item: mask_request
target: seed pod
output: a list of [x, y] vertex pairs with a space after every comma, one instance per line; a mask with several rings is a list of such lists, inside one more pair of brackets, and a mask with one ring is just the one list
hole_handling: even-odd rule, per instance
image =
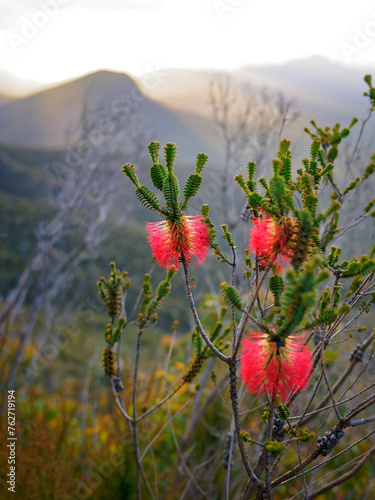
[[107, 347], [103, 350], [102, 359], [102, 364], [105, 375], [110, 377], [114, 377], [116, 374], [116, 352], [111, 349], [112, 348]]

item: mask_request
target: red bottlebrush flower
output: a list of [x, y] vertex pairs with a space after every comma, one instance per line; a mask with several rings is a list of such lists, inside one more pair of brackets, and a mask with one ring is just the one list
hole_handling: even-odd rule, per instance
[[167, 220], [162, 222], [147, 223], [146, 228], [150, 245], [156, 262], [164, 267], [173, 267], [178, 269], [179, 265], [179, 258], [184, 257], [189, 264], [193, 260], [199, 264], [205, 261], [209, 251], [210, 245], [208, 230], [203, 218], [201, 215], [188, 216], [182, 215], [180, 219], [176, 221]]
[[291, 392], [306, 390], [313, 365], [310, 349], [306, 346], [294, 339], [304, 337], [289, 337], [282, 341], [278, 342], [272, 339], [267, 335], [253, 332], [250, 336], [245, 339], [242, 347], [241, 366], [240, 368], [242, 379], [251, 394], [259, 395], [267, 391], [272, 398], [280, 397], [285, 402]]
[[249, 248], [259, 259], [262, 264], [273, 263], [277, 261], [280, 264], [289, 264], [293, 254], [293, 248], [296, 220], [288, 217], [283, 217], [276, 221], [271, 217], [267, 217], [262, 219], [254, 217], [250, 232]]

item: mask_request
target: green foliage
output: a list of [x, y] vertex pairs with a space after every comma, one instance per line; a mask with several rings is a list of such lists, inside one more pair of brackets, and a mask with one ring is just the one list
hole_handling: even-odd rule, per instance
[[270, 417], [270, 409], [268, 405], [264, 408], [262, 415], [261, 414], [261, 419], [263, 422], [264, 423], [268, 422]]
[[231, 233], [230, 233], [226, 224], [222, 224], [221, 228], [223, 232], [223, 237], [230, 247], [235, 248], [235, 242], [233, 241]]
[[375, 154], [371, 156], [371, 161], [367, 166], [365, 170], [365, 172], [362, 178], [362, 180], [365, 180], [369, 178], [375, 171]]
[[144, 275], [144, 281], [142, 286], [143, 292], [143, 299], [141, 305], [141, 310], [144, 314], [152, 297], [153, 291], [152, 293], [151, 279], [151, 275], [147, 273], [147, 274]]
[[229, 306], [235, 307], [235, 308], [240, 310], [243, 308], [240, 296], [238, 291], [235, 287], [231, 285], [227, 285], [225, 282], [221, 283], [222, 293], [225, 303]]
[[[78, 408], [82, 395], [72, 391], [67, 380], [63, 379], [64, 393], [72, 396], [71, 405], [78, 410], [75, 416], [62, 405], [54, 409], [55, 417], [49, 417], [47, 412], [28, 413], [29, 401], [20, 398], [23, 439], [18, 441], [22, 447], [27, 434], [30, 440], [19, 455], [19, 468], [28, 452], [31, 466], [18, 487], [25, 499], [28, 493], [23, 484], [38, 470], [45, 471], [45, 491], [33, 491], [32, 498], [75, 497], [85, 494], [68, 485], [59, 488], [61, 481], [83, 481], [82, 468], [91, 478], [114, 449], [120, 451], [124, 466], [104, 478], [103, 485], [93, 492], [94, 497], [133, 498], [136, 494], [136, 470], [129, 457], [133, 457], [132, 436], [128, 429], [134, 411], [137, 416], [157, 405], [152, 417], [138, 422], [137, 435], [143, 470], [157, 496], [168, 498], [180, 497], [186, 488], [179, 472], [173, 475], [180, 458], [175, 443], [176, 436], [185, 455], [188, 449], [190, 465], [202, 462], [202, 455], [213, 458], [202, 473], [199, 468], [193, 469], [198, 484], [212, 495], [221, 496], [227, 476], [216, 457], [223, 455], [219, 449], [234, 417], [227, 412], [230, 402], [224, 379], [227, 367], [218, 363], [210, 377], [199, 379], [194, 387], [189, 386], [202, 371], [208, 358], [213, 355], [196, 326], [191, 337], [194, 352], [186, 367], [187, 338], [190, 328], [175, 335], [166, 335], [166, 329], [155, 327], [163, 302], [174, 298], [171, 292], [172, 269], [163, 280], [160, 269], [154, 268], [152, 276], [145, 273], [139, 296], [130, 301], [130, 316], [126, 317], [123, 310], [130, 285], [127, 273], [120, 273], [112, 262], [110, 277], [98, 280], [99, 295], [106, 305], [109, 322], [104, 328], [106, 345], [102, 358], [105, 375], [111, 377], [118, 404], [122, 400], [130, 420], [113, 419], [105, 396], [97, 383], [95, 407]], [[269, 289], [274, 299], [274, 308], [265, 288], [269, 270], [255, 268], [253, 281], [242, 278], [238, 259], [230, 263], [215, 241], [215, 228], [209, 217], [209, 205], [203, 205], [201, 212], [209, 231], [211, 244], [220, 260], [231, 265], [230, 273], [238, 288], [223, 283], [221, 297], [212, 296], [214, 314], [208, 314], [205, 305], [197, 307], [208, 338], [220, 352], [233, 343], [233, 332], [240, 336], [239, 322], [248, 321], [247, 328], [255, 323], [263, 333], [284, 338], [295, 333], [294, 329], [312, 330], [319, 326], [321, 337], [327, 340], [342, 328], [341, 318], [353, 309], [351, 318], [361, 312], [369, 312], [375, 301], [375, 293], [368, 280], [375, 269], [375, 245], [368, 255], [340, 262], [341, 249], [332, 245], [326, 257], [326, 247], [338, 232], [338, 222], [346, 194], [359, 192], [360, 185], [375, 171], [375, 154], [362, 176], [341, 189], [335, 182], [333, 162], [337, 161], [341, 143], [349, 135], [354, 119], [349, 127], [315, 128], [309, 159], [304, 159], [294, 181], [289, 141], [281, 141], [271, 178], [255, 180], [256, 164], [248, 163], [248, 180], [240, 174], [235, 178], [248, 202], [250, 212], [257, 217], [258, 210], [277, 221], [280, 215], [293, 218], [292, 268], [282, 270], [273, 265], [274, 274], [269, 277]], [[164, 194], [166, 206], [162, 207], [154, 193], [139, 182], [133, 164], [124, 165], [123, 172], [135, 186], [137, 199], [148, 209], [158, 211], [168, 220], [178, 220], [191, 198], [197, 194], [202, 183], [201, 172], [207, 161], [207, 154], [197, 155], [196, 172], [189, 176], [183, 191], [184, 201], [179, 201], [179, 185], [173, 170], [178, 147], [169, 142], [164, 148], [166, 167], [159, 163], [159, 143], [151, 142], [149, 149], [153, 164], [149, 170], [153, 186]], [[348, 367], [343, 355], [354, 338], [363, 346], [362, 330], [366, 328], [353, 326], [325, 353], [327, 376], [333, 385]], [[298, 465], [295, 447], [284, 445], [276, 440], [268, 440], [263, 445], [274, 457], [284, 451], [283, 460], [272, 462], [272, 481]], [[265, 426], [259, 426], [259, 419], [272, 425], [269, 406], [260, 418], [259, 411], [247, 411], [259, 405], [256, 399], [240, 399], [239, 419], [249, 428], [254, 429], [260, 440]], [[70, 348], [79, 359], [77, 372], [81, 376], [83, 355], [95, 340], [91, 323], [86, 325]], [[336, 423], [334, 411], [321, 409], [318, 414], [305, 417], [312, 421], [311, 428], [330, 427]], [[356, 457], [356, 450], [349, 447], [344, 457], [338, 455], [333, 463], [322, 464], [322, 476]], [[227, 495], [236, 495], [247, 481], [236, 453], [233, 473], [235, 487]], [[289, 426], [285, 429], [293, 441], [307, 442], [314, 438], [313, 430]], [[133, 233], [126, 232], [128, 259], [140, 259], [138, 253], [150, 255], [134, 242]], [[200, 393], [193, 408], [201, 413], [194, 429], [194, 439], [190, 439], [191, 400], [198, 386]], [[346, 380], [338, 396], [349, 387], [351, 392], [362, 390], [361, 381], [356, 373]], [[353, 427], [350, 432], [361, 456], [368, 451], [358, 428]], [[322, 181], [333, 193], [322, 212], [318, 203]], [[235, 231], [223, 225], [223, 238], [236, 253]], [[275, 490], [275, 497], [288, 498], [297, 485], [289, 483]], [[20, 332], [30, 319], [27, 306], [14, 320]], [[276, 415], [283, 420], [291, 419], [288, 405], [276, 405]], [[43, 384], [49, 384], [55, 395], [56, 359], [50, 376], [43, 377]], [[221, 306], [224, 301], [230, 308], [243, 309], [242, 302], [252, 303], [248, 316]], [[327, 393], [323, 382], [316, 390], [316, 402], [323, 403]], [[52, 422], [34, 439], [27, 426], [43, 425]], [[135, 371], [138, 345], [134, 347], [142, 332], [143, 341], [140, 364]], [[0, 372], [9, 373], [7, 339]], [[51, 439], [51, 430], [58, 428], [64, 418], [68, 422], [57, 439]], [[366, 204], [360, 216], [375, 214], [373, 200]], [[368, 96], [373, 106], [375, 97], [370, 76], [365, 78], [369, 88]], [[24, 353], [30, 365], [35, 362], [35, 347], [30, 344], [30, 354]], [[180, 384], [184, 384], [165, 405], [161, 400]], [[303, 414], [303, 396], [294, 407], [297, 415]], [[252, 439], [249, 432], [241, 431], [242, 442], [249, 443]], [[364, 468], [355, 483], [372, 476]], [[126, 355], [116, 355], [121, 338]], [[318, 296], [318, 288], [330, 278], [330, 283]], [[69, 430], [69, 449], [61, 453]], [[147, 495], [146, 481], [141, 480], [142, 496]], [[61, 478], [52, 458], [62, 464]], [[251, 259], [247, 251], [245, 265], [251, 268]], [[17, 346], [14, 342], [9, 357], [13, 359]], [[214, 268], [212, 281], [216, 284], [219, 275]], [[173, 302], [167, 309], [171, 315], [176, 311]], [[130, 266], [134, 276], [142, 266]], [[39, 314], [35, 323], [45, 329]], [[177, 326], [175, 322], [168, 332], [176, 333]], [[117, 253], [112, 241], [108, 252]], [[318, 363], [313, 378], [320, 376]], [[82, 424], [81, 409], [88, 422]], [[372, 495], [366, 484], [361, 490]], [[84, 464], [74, 458], [85, 456]], [[262, 195], [257, 192], [258, 184], [263, 188]], [[258, 478], [263, 479], [260, 462]], [[215, 427], [215, 436], [206, 430]], [[343, 303], [343, 293], [351, 299]], [[143, 453], [150, 444], [152, 452]], [[258, 296], [253, 295], [260, 282]], [[138, 373], [136, 384], [131, 376]], [[187, 489], [186, 495], [198, 494]], [[337, 495], [349, 492], [343, 488]], [[0, 438], [5, 439], [0, 425]]]
[[363, 94], [368, 97], [369, 97], [371, 108], [373, 111], [375, 108], [375, 89], [372, 84], [372, 76], [370, 75], [365, 75], [364, 80], [367, 84], [369, 88], [369, 90]]
[[337, 268], [335, 266], [337, 263], [341, 254], [342, 250], [341, 248], [334, 246], [332, 246], [328, 255], [326, 258], [328, 265], [332, 267]]
[[154, 141], [150, 141], [152, 142], [148, 145], [148, 150], [150, 154], [154, 165], [157, 164], [158, 164], [159, 158], [160, 143]]
[[187, 180], [186, 184], [184, 188], [184, 200], [181, 208], [185, 210], [188, 206], [188, 201], [197, 194], [202, 182], [202, 178], [200, 174], [206, 164], [208, 160], [208, 156], [204, 153], [198, 153], [196, 161], [196, 172], [190, 175]]
[[208, 229], [208, 233], [210, 241], [211, 248], [215, 250], [213, 256], [217, 255], [217, 258], [221, 260], [221, 262], [228, 262], [227, 256], [222, 252], [219, 245], [216, 241], [216, 231], [214, 225], [211, 220], [209, 216], [209, 204], [203, 204], [201, 208], [201, 213], [204, 219], [206, 225]]
[[202, 177], [198, 174], [200, 173], [192, 173], [188, 178], [186, 184], [184, 188], [184, 205], [185, 203], [186, 205], [190, 198], [191, 198], [196, 195], [200, 187], [202, 182]]
[[251, 191], [246, 183], [243, 175], [241, 174], [239, 174], [234, 177], [234, 179], [235, 181], [244, 192], [248, 197], [251, 193]]
[[204, 153], [200, 153], [197, 155], [196, 164], [196, 173], [199, 175], [205, 166], [208, 160], [208, 155]]
[[297, 439], [302, 442], [306, 443], [314, 439], [315, 437], [315, 433], [306, 428], [302, 429], [299, 429], [297, 432]]
[[243, 430], [241, 432], [241, 437], [244, 443], [250, 442], [251, 438], [249, 433]]
[[298, 242], [295, 248], [291, 259], [293, 267], [297, 270], [300, 268], [306, 258], [310, 254], [315, 253], [319, 250], [320, 242], [316, 239], [317, 228], [314, 222], [313, 217], [307, 209], [302, 209], [295, 212], [299, 223], [296, 229], [296, 241]]
[[365, 206], [364, 211], [366, 213], [370, 212], [370, 210], [374, 207], [375, 203], [375, 198], [372, 200]]
[[372, 292], [370, 296], [370, 299], [362, 301], [359, 307], [360, 310], [364, 310], [365, 313], [369, 313], [370, 309], [370, 308], [374, 303], [375, 305], [375, 292]]
[[256, 163], [252, 161], [247, 163], [249, 164], [247, 165], [248, 169], [248, 173], [249, 181], [253, 181], [255, 173], [256, 173]]
[[288, 184], [292, 180], [292, 169], [291, 158], [292, 156], [290, 150], [290, 141], [284, 140], [280, 142], [280, 148], [278, 153], [278, 157], [279, 157], [282, 163], [281, 170], [280, 168], [280, 173]]
[[172, 288], [171, 281], [176, 271], [172, 268], [167, 270], [167, 274], [166, 279], [160, 282], [157, 288], [156, 295], [147, 303], [147, 307], [145, 313], [139, 317], [138, 325], [144, 325], [148, 321], [155, 323], [157, 320], [157, 312], [162, 306], [162, 300], [168, 296]]
[[356, 276], [363, 276], [375, 271], [375, 259], [372, 259], [366, 255], [362, 255], [359, 260], [353, 258], [350, 260], [346, 269], [342, 274], [342, 278], [348, 278]]
[[362, 284], [363, 283], [363, 279], [359, 276], [355, 276], [350, 285], [348, 290], [344, 296], [345, 297], [351, 296], [353, 294], [357, 291]]
[[288, 406], [282, 404], [278, 404], [275, 409], [276, 414], [279, 419], [287, 421], [289, 419], [290, 415], [290, 411], [288, 407]]
[[270, 191], [273, 202], [277, 205], [279, 212], [281, 216], [285, 212], [284, 208], [284, 204], [286, 191], [286, 184], [284, 178], [275, 173], [275, 176], [270, 179]]
[[116, 357], [117, 359], [116, 353], [112, 348], [108, 347], [107, 347], [103, 350], [102, 357], [102, 365], [105, 375], [109, 377], [113, 377], [116, 375], [117, 371], [116, 362]]
[[198, 327], [195, 327], [192, 334], [192, 344], [197, 354], [201, 354], [204, 346], [204, 343], [202, 337], [201, 337], [197, 328]]
[[301, 187], [302, 193], [303, 205], [310, 213], [313, 218], [317, 217], [316, 216], [316, 212], [318, 203], [318, 197], [315, 188], [313, 175], [309, 174], [310, 173], [305, 173], [301, 178], [301, 182], [302, 186]]
[[213, 343], [215, 343], [216, 339], [219, 337], [223, 329], [223, 324], [220, 320], [214, 327], [211, 332], [209, 336], [210, 341]]
[[280, 307], [280, 298], [285, 288], [283, 278], [279, 274], [275, 274], [270, 277], [269, 282], [269, 287], [274, 297], [274, 303], [276, 307]]
[[358, 122], [358, 118], [354, 118], [348, 128], [343, 128], [340, 132], [340, 124], [337, 123], [332, 129], [329, 127], [322, 128], [317, 126], [314, 120], [311, 120], [310, 122], [316, 130], [312, 132], [307, 128], [303, 129], [314, 139], [318, 139], [323, 146], [324, 151], [328, 162], [332, 162], [336, 159], [338, 151], [338, 146], [344, 138], [348, 136], [352, 127]]
[[316, 300], [316, 271], [322, 262], [321, 258], [315, 256], [305, 263], [304, 267], [298, 273], [288, 269], [287, 276], [289, 283], [282, 297], [281, 310], [280, 314], [284, 319], [276, 331], [277, 338], [286, 338], [300, 323], [305, 316], [311, 309], [314, 305]]
[[109, 348], [113, 348], [111, 347], [120, 340], [123, 331], [125, 327], [125, 317], [120, 317], [122, 298], [131, 285], [131, 283], [127, 272], [120, 272], [116, 267], [115, 262], [110, 263], [111, 272], [108, 279], [101, 277], [97, 284], [100, 297], [103, 300], [107, 307], [107, 313], [110, 317], [111, 321], [107, 326], [105, 333], [105, 339]]
[[322, 311], [321, 311], [318, 317], [317, 317], [313, 320], [305, 323], [304, 327], [306, 330], [310, 330], [315, 328], [317, 326], [321, 326], [323, 325], [328, 326], [332, 324], [337, 318], [339, 315], [339, 311], [337, 310], [330, 309], [326, 309]]
[[279, 455], [283, 452], [285, 448], [284, 444], [276, 440], [268, 440], [264, 442], [265, 447], [270, 453], [273, 457], [275, 457]]
[[253, 192], [252, 194], [248, 196], [248, 201], [249, 207], [253, 209], [255, 211], [259, 210], [263, 202], [263, 197], [258, 193], [257, 192]]
[[169, 142], [164, 146], [164, 156], [169, 175], [172, 176], [173, 173], [174, 163], [177, 153], [177, 147], [175, 143]]
[[150, 177], [154, 186], [161, 191], [163, 190], [163, 185], [167, 174], [162, 164], [155, 163], [151, 168], [150, 171]]
[[179, 193], [179, 184], [177, 179], [172, 173], [172, 176], [168, 175], [163, 182], [163, 193], [165, 200], [167, 206], [170, 210], [173, 218], [178, 217], [179, 213], [178, 201]]
[[194, 378], [198, 375], [203, 367], [206, 360], [206, 356], [205, 356], [198, 354], [192, 360], [186, 371], [183, 376], [183, 381], [187, 383], [188, 383], [192, 382]]
[[141, 187], [140, 186], [140, 184], [138, 178], [136, 174], [135, 168], [133, 164], [128, 163], [123, 166], [122, 171], [133, 183], [136, 187], [137, 188]]
[[359, 178], [361, 177], [358, 177], [348, 185], [343, 192], [344, 195], [353, 190], [357, 187], [361, 179]]
[[159, 285], [157, 289], [157, 295], [160, 300], [168, 296], [170, 292], [171, 288], [171, 285], [169, 281], [162, 281]]
[[319, 213], [316, 218], [316, 222], [319, 223], [326, 221], [329, 217], [338, 213], [341, 208], [341, 204], [340, 202], [336, 200], [332, 200], [331, 204], [330, 205], [326, 211], [324, 212]]
[[142, 185], [137, 188], [135, 192], [137, 199], [141, 202], [144, 207], [153, 210], [160, 212], [162, 211], [157, 198], [151, 191], [151, 190], [144, 185]]
[[267, 179], [264, 177], [260, 177], [258, 182], [264, 189], [268, 198], [271, 198], [271, 196]]

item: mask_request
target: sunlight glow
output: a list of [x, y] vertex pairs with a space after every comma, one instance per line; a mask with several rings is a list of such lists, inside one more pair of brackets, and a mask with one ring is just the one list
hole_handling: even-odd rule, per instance
[[[305, 3], [294, 0], [268, 2], [232, 0], [192, 0], [188, 3], [181, 0], [141, 1], [126, 1], [90, 2], [83, 0], [39, 0], [33, 9], [29, 3], [24, 10], [0, 3], [2, 14], [0, 44], [2, 48], [1, 70], [25, 79], [31, 79], [47, 84], [69, 79], [99, 69], [111, 69], [128, 73], [135, 76], [166, 68], [178, 68], [233, 69], [248, 65], [280, 64], [298, 58], [321, 55], [346, 65], [358, 66], [375, 65], [375, 9], [372, 2], [361, 2], [361, 9], [355, 9], [351, 1], [334, 1], [317, 0], [307, 10]], [[9, 23], [6, 27], [6, 15]]]

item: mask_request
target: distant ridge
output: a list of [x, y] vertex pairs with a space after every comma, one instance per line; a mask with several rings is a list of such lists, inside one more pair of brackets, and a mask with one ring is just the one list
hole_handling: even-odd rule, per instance
[[83, 77], [31, 95], [27, 97], [18, 99], [2, 106], [0, 112], [0, 142], [15, 146], [57, 148], [62, 147], [64, 142], [64, 134], [67, 127], [76, 121], [81, 111], [85, 98], [92, 98], [96, 101], [108, 102], [112, 95], [115, 96], [124, 92], [130, 92], [137, 85], [128, 75], [102, 71], [87, 75]]
[[[338, 121], [342, 122], [366, 111], [368, 102], [363, 97], [363, 93], [366, 89], [363, 79], [366, 73], [373, 71], [375, 78], [375, 68], [362, 69], [350, 69], [320, 56], [314, 56], [305, 59], [301, 59], [278, 65], [252, 66], [246, 66], [231, 72], [224, 72], [232, 76], [233, 84], [239, 86], [250, 84], [255, 90], [264, 87], [282, 92], [289, 99], [295, 99], [301, 112], [301, 119], [307, 122], [313, 119], [332, 125]], [[164, 104], [168, 103], [171, 107], [182, 110], [190, 110], [208, 117], [210, 113], [208, 98], [208, 87], [210, 78], [214, 76], [215, 72], [196, 70], [180, 70], [172, 69], [160, 71], [156, 73], [161, 83], [149, 92], [150, 96]]]
[[207, 124], [202, 125], [202, 118], [196, 117], [194, 126], [191, 125], [191, 117], [175, 111], [151, 100], [145, 95], [134, 80], [126, 74], [108, 71], [99, 71], [34, 94], [24, 98], [17, 99], [0, 107], [0, 143], [14, 147], [42, 149], [58, 149], [64, 147], [66, 128], [75, 124], [79, 118], [85, 102], [119, 110], [129, 107], [134, 111], [134, 119], [139, 127], [163, 144], [169, 140], [177, 143], [181, 152], [179, 158], [194, 163], [197, 152], [205, 151], [214, 158], [218, 156], [217, 149], [210, 139], [206, 140], [201, 133], [202, 128], [207, 131]]
[[[100, 104], [106, 107], [121, 105], [128, 102], [134, 110], [134, 119], [139, 127], [161, 143], [174, 140], [179, 146], [179, 159], [193, 164], [198, 152], [205, 151], [213, 161], [222, 161], [222, 145], [219, 132], [212, 121], [208, 90], [210, 78], [214, 75], [213, 71], [179, 69], [157, 71], [147, 76], [156, 84], [147, 85], [147, 78], [135, 79], [124, 73], [109, 71], [98, 71], [27, 96], [9, 101], [0, 95], [0, 143], [14, 147], [42, 149], [62, 149], [65, 144], [65, 136], [67, 128], [77, 123], [85, 102]], [[354, 115], [363, 119], [367, 114], [368, 102], [363, 96], [366, 86], [362, 78], [372, 70], [350, 69], [321, 57], [314, 57], [292, 61], [281, 65], [249, 66], [228, 73], [232, 78], [234, 86], [241, 87], [246, 83], [256, 90], [265, 87], [282, 92], [286, 98], [295, 100], [300, 113], [296, 126], [288, 130], [289, 135], [299, 130], [304, 138], [303, 128], [314, 118], [318, 124], [332, 126], [337, 122], [347, 126]]]

